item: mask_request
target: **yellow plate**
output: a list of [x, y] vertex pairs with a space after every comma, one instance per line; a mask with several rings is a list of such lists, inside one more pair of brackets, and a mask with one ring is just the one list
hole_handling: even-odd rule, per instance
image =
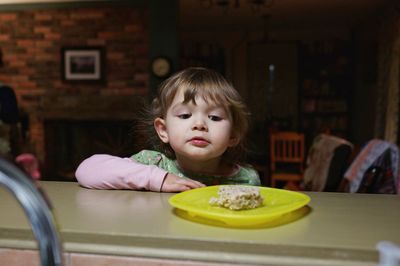
[[178, 209], [175, 213], [188, 219], [193, 218], [193, 220], [213, 224], [237, 227], [247, 227], [258, 226], [269, 223], [278, 219], [283, 219], [288, 220], [287, 214], [299, 209], [309, 203], [310, 197], [302, 193], [287, 190], [264, 187], [259, 187], [260, 193], [264, 199], [262, 206], [254, 209], [236, 211], [221, 207], [209, 205], [209, 201], [211, 197], [216, 197], [220, 186], [211, 186], [187, 191], [174, 195], [169, 199], [169, 203], [174, 207]]

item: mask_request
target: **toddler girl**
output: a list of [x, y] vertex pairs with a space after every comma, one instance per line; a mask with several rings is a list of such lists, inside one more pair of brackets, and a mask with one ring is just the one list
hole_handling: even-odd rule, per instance
[[217, 72], [204, 68], [188, 68], [170, 77], [161, 84], [156, 97], [152, 102], [150, 118], [154, 134], [158, 140], [154, 150], [144, 150], [134, 155], [130, 158], [122, 158], [103, 154], [93, 155], [82, 162], [78, 167], [75, 174], [79, 184], [87, 188], [108, 189], [128, 189], [170, 192], [177, 192], [209, 185], [224, 184], [237, 184], [260, 185], [260, 180], [256, 171], [251, 167], [238, 164], [238, 158], [244, 153], [243, 141], [248, 128], [248, 113], [237, 91]]

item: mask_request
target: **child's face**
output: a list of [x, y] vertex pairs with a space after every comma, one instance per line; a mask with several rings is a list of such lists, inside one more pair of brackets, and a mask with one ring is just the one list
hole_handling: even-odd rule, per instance
[[169, 143], [175, 152], [177, 159], [182, 159], [200, 161], [204, 161], [214, 159], [219, 159], [228, 147], [238, 144], [236, 140], [232, 135], [232, 121], [230, 116], [223, 107], [217, 105], [211, 101], [207, 102], [201, 97], [196, 97], [196, 105], [191, 101], [187, 103], [183, 103], [184, 99], [183, 91], [178, 91], [168, 111], [165, 119], [158, 118], [155, 122], [155, 126], [161, 140], [166, 143]]

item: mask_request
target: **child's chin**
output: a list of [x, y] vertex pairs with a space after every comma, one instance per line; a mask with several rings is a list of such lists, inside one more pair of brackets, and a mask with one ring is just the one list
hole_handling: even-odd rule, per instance
[[200, 161], [198, 162], [204, 161], [208, 161], [212, 159], [218, 158], [220, 156], [215, 156], [214, 154], [206, 153], [192, 153], [191, 152], [190, 157], [193, 161]]

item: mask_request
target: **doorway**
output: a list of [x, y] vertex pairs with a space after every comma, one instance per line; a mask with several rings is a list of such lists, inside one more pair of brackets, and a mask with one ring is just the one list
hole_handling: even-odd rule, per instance
[[298, 71], [297, 44], [294, 42], [265, 42], [263, 43], [253, 43], [248, 45], [248, 69], [247, 78], [248, 90], [246, 102], [248, 103], [251, 112], [252, 122], [252, 128], [249, 139], [251, 139], [250, 148], [257, 153], [267, 153], [267, 138], [269, 130], [272, 126], [284, 130], [295, 130], [298, 126]]

